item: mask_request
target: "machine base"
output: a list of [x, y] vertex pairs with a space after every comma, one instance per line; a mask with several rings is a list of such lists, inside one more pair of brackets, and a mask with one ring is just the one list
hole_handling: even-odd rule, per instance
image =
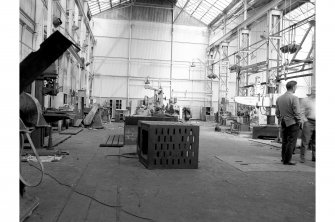
[[262, 125], [260, 126], [254, 126], [252, 131], [253, 131], [252, 135], [252, 139], [272, 138], [278, 138], [280, 130], [280, 127], [277, 125]]

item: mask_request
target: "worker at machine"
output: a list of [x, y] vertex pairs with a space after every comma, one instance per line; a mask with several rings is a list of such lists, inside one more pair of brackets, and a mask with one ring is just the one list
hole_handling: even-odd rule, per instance
[[311, 93], [312, 94], [308, 94], [308, 97], [303, 100], [302, 103], [302, 110], [304, 121], [304, 123], [302, 131], [302, 142], [300, 156], [300, 162], [303, 163], [305, 162], [305, 151], [307, 147], [310, 147], [312, 151], [312, 161], [315, 161], [315, 108], [315, 102], [316, 92], [315, 88], [312, 88]]
[[281, 125], [282, 129], [282, 160], [283, 164], [288, 165], [295, 165], [295, 163], [291, 162], [292, 156], [293, 151], [296, 145], [299, 130], [302, 128], [302, 118], [300, 110], [299, 100], [297, 96], [293, 95], [295, 93], [297, 86], [297, 81], [290, 81], [286, 84], [287, 92], [281, 96], [276, 100], [276, 114], [278, 121]]

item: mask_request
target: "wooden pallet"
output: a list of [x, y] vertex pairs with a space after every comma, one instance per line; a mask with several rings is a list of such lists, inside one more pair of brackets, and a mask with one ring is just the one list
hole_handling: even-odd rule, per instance
[[109, 135], [105, 143], [104, 144], [100, 144], [100, 147], [123, 147], [124, 145], [124, 136], [122, 135]]
[[81, 128], [77, 129], [79, 128], [70, 128], [68, 129], [67, 129], [63, 131], [62, 130], [59, 134], [71, 135], [75, 135], [84, 130]]

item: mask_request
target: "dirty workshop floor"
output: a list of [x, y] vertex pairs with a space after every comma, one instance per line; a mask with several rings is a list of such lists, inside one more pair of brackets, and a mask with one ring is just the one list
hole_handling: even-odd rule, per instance
[[[54, 148], [70, 153], [58, 162], [44, 163], [46, 174], [41, 185], [26, 189], [28, 194], [39, 198], [39, 205], [26, 222], [52, 222], [56, 221], [65, 222], [80, 222], [84, 221], [99, 222], [136, 222], [146, 221], [169, 222], [254, 222], [282, 222], [286, 221], [299, 222], [315, 221], [315, 163], [310, 161], [310, 151], [305, 164], [298, 163], [294, 166], [283, 166], [280, 161], [280, 149], [270, 145], [258, 143], [242, 137], [221, 132], [214, 132], [214, 124], [200, 123], [199, 169], [148, 170], [136, 159], [108, 156], [114, 154], [135, 152], [136, 146], [125, 146], [120, 149], [111, 147], [98, 147], [111, 134], [123, 133], [123, 123], [112, 123], [104, 124], [105, 129], [95, 130], [85, 129]], [[32, 179], [36, 179], [41, 175], [38, 171], [26, 163], [22, 163], [25, 173]], [[293, 160], [298, 161], [299, 155], [295, 154]], [[56, 178], [59, 182], [54, 181], [49, 175]]]

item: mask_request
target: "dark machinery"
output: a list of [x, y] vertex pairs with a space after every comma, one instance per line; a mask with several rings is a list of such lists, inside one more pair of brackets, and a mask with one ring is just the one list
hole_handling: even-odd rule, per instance
[[45, 120], [42, 113], [42, 109], [37, 99], [36, 99], [29, 94], [24, 92], [24, 89], [30, 85], [34, 81], [57, 59], [70, 47], [74, 44], [58, 31], [56, 31], [51, 35], [40, 45], [40, 49], [38, 51], [30, 53], [20, 64], [20, 142], [21, 150], [23, 147], [23, 141], [25, 137], [28, 140], [30, 145], [34, 152], [36, 157], [39, 162], [42, 173], [42, 175], [39, 182], [34, 184], [28, 182], [20, 175], [20, 221], [23, 221], [29, 213], [38, 206], [38, 200], [35, 196], [34, 198], [25, 195], [25, 186], [37, 186], [41, 183], [43, 176], [43, 167], [30, 135], [33, 129], [37, 127], [50, 127]]

